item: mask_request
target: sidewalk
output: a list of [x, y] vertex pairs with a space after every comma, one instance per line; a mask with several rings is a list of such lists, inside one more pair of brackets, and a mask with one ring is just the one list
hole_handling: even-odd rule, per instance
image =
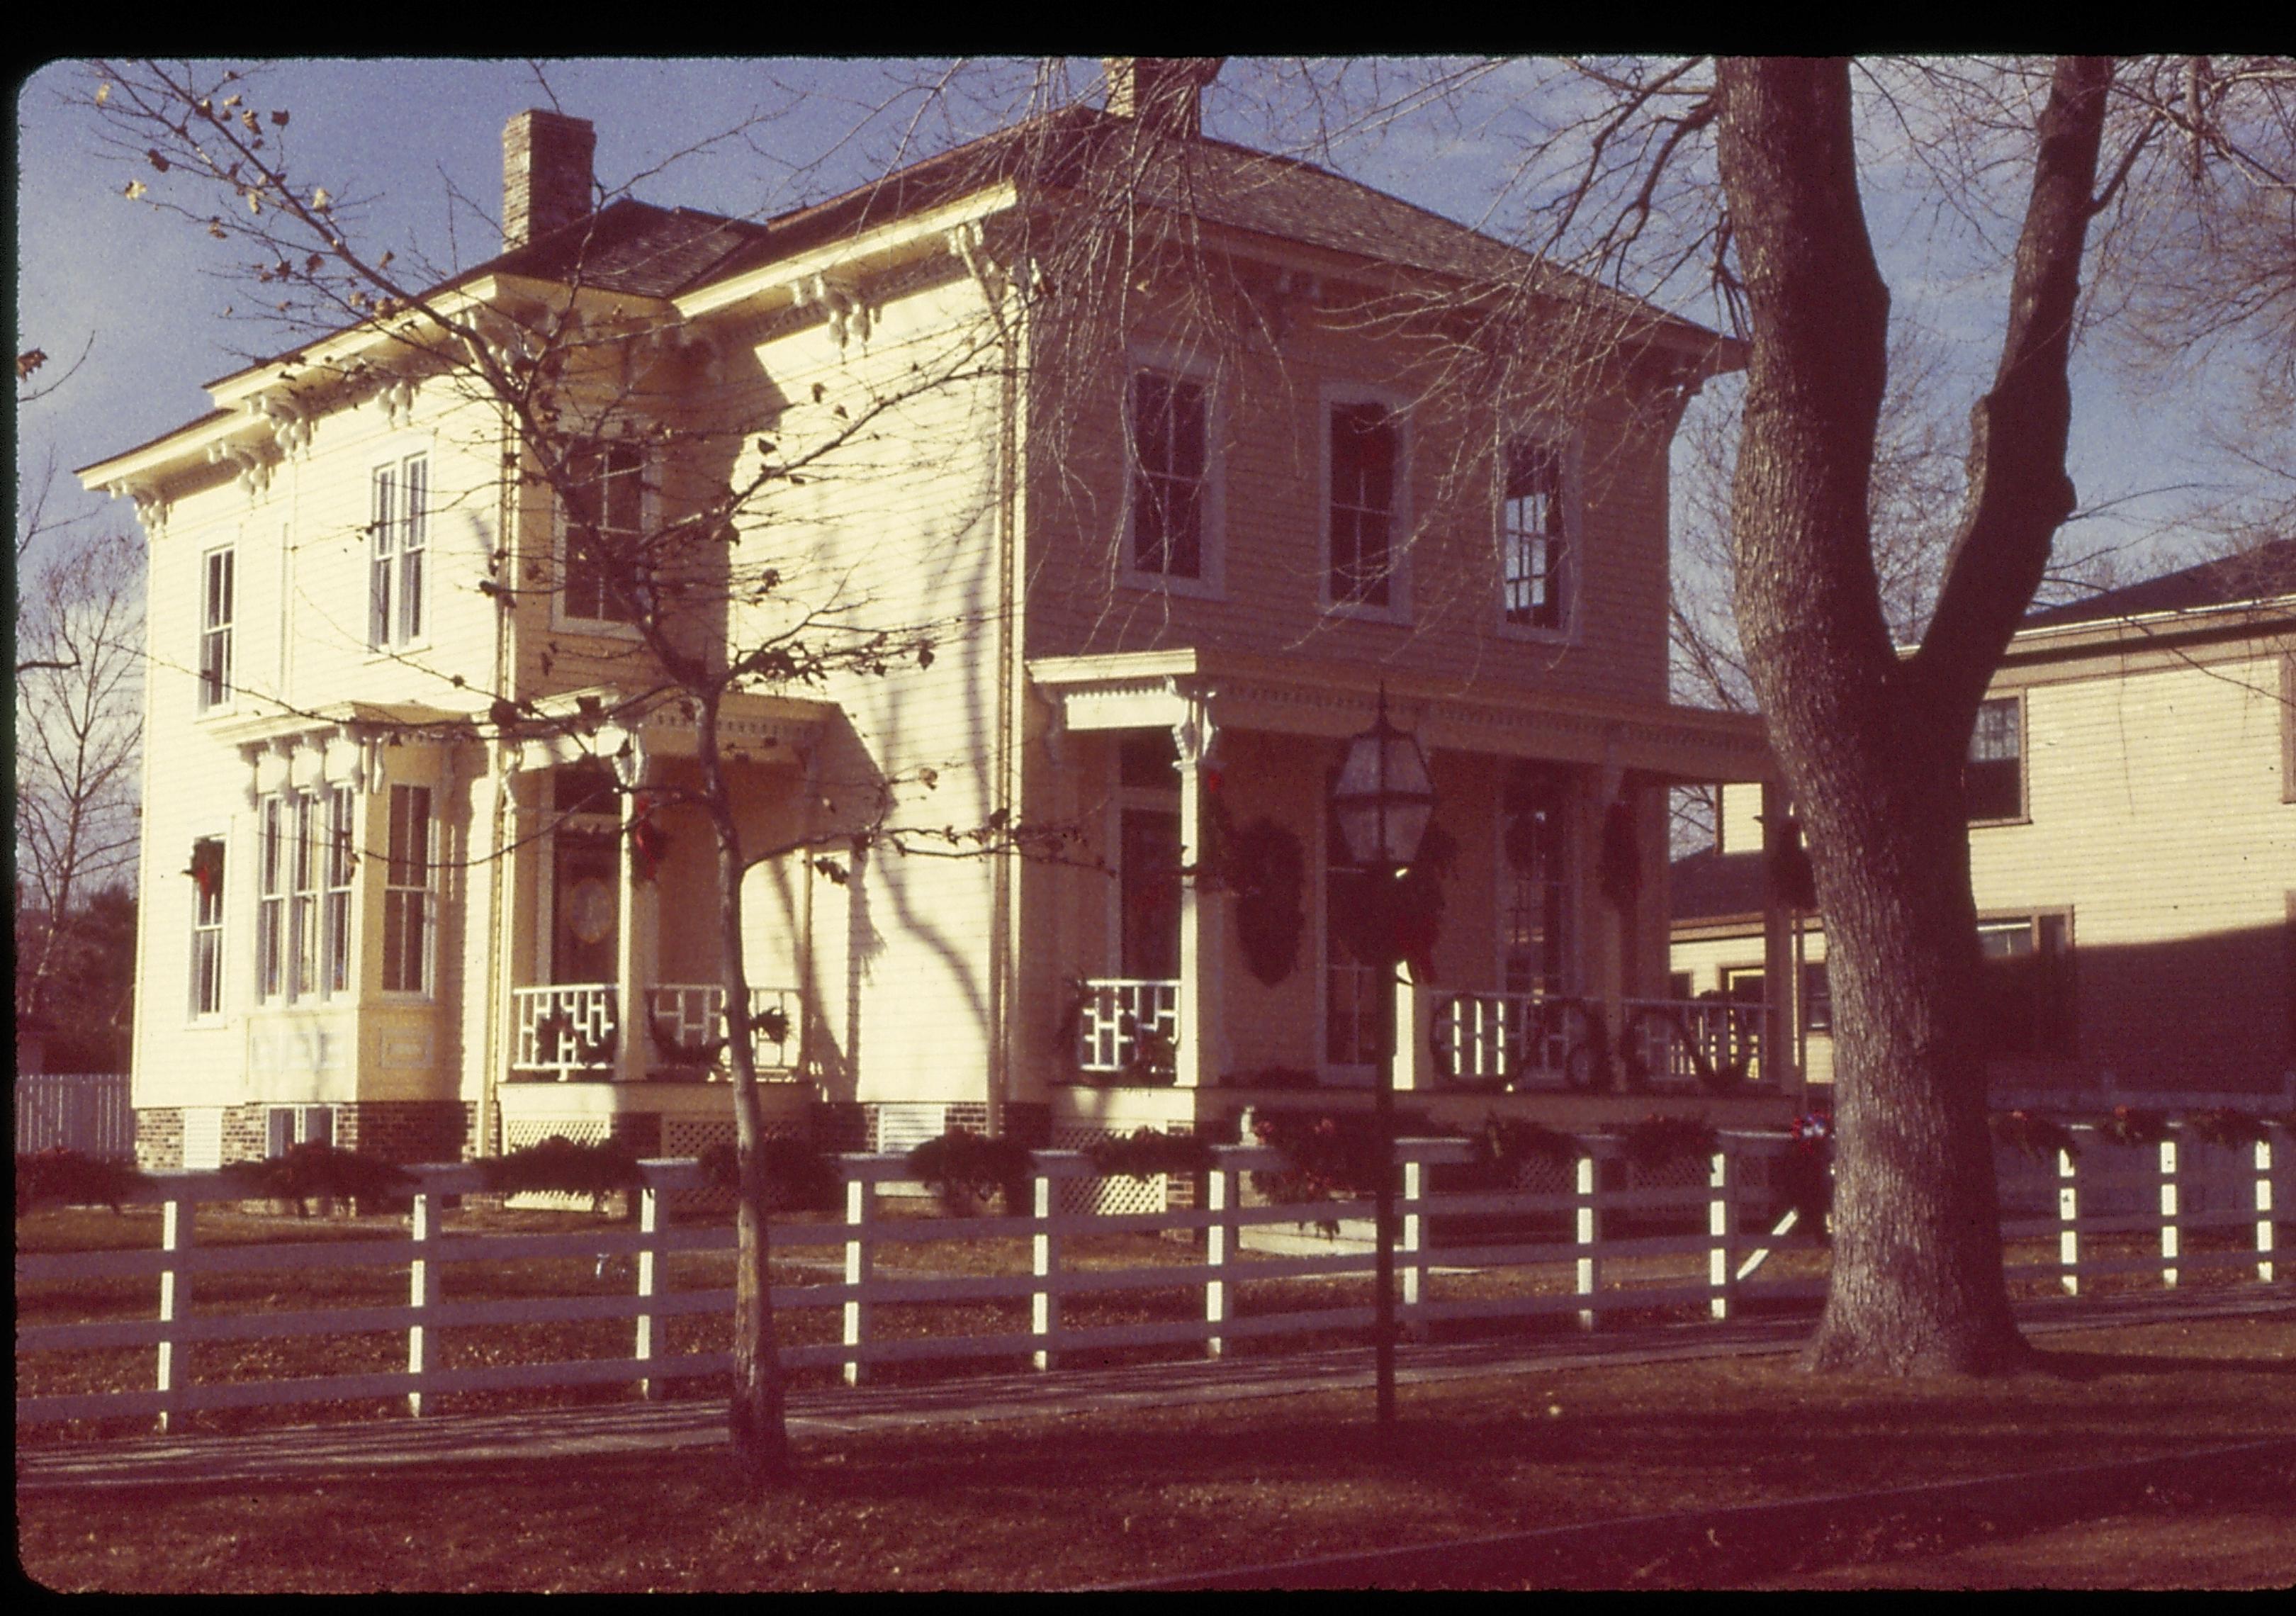
[[[291, 1427], [238, 1435], [136, 1438], [18, 1451], [18, 1491], [316, 1476], [398, 1465], [562, 1458], [605, 1453], [714, 1447], [725, 1441], [725, 1406], [715, 1399], [691, 1401]], [[1116, 1368], [977, 1377], [916, 1386], [799, 1390], [790, 1399], [793, 1438], [911, 1425], [1039, 1417], [1370, 1387], [1370, 1352], [1356, 1349], [1259, 1358], [1188, 1361]], [[1683, 1324], [1628, 1332], [1400, 1347], [1398, 1381], [1409, 1385], [1511, 1372], [1792, 1352], [1808, 1335], [1808, 1317]], [[2019, 1304], [2019, 1319], [2030, 1334], [2191, 1318], [2296, 1314], [2296, 1294], [2280, 1287], [2234, 1292], [2150, 1292], [2108, 1299], [2050, 1299]]]

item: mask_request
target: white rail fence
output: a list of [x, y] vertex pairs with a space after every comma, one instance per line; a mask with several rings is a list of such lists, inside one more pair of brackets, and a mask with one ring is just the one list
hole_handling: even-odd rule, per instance
[[[647, 1161], [635, 1225], [546, 1234], [454, 1234], [440, 1227], [447, 1197], [484, 1193], [476, 1168], [417, 1168], [405, 1235], [255, 1245], [199, 1244], [195, 1208], [245, 1198], [245, 1188], [214, 1172], [154, 1175], [127, 1199], [162, 1207], [159, 1247], [18, 1255], [19, 1321], [40, 1286], [157, 1279], [157, 1316], [22, 1324], [17, 1332], [18, 1424], [132, 1416], [169, 1419], [194, 1410], [390, 1398], [419, 1415], [442, 1394], [618, 1382], [657, 1396], [668, 1380], [728, 1373], [730, 1352], [669, 1349], [670, 1320], [731, 1312], [729, 1288], [672, 1289], [670, 1258], [733, 1249], [729, 1227], [668, 1223], [662, 1198], [700, 1182], [692, 1161]], [[1011, 1358], [1051, 1370], [1067, 1355], [1152, 1347], [1223, 1357], [1248, 1339], [1368, 1329], [1371, 1255], [1358, 1244], [1289, 1257], [1243, 1248], [1252, 1227], [1369, 1218], [1370, 1202], [1245, 1205], [1246, 1174], [1284, 1166], [1275, 1150], [1216, 1147], [1196, 1208], [1119, 1216], [1062, 1210], [1061, 1181], [1099, 1175], [1080, 1153], [1038, 1152], [1028, 1214], [922, 1219], [880, 1216], [879, 1190], [915, 1178], [902, 1156], [841, 1156], [842, 1218], [776, 1222], [776, 1259], [817, 1265], [821, 1283], [775, 1284], [790, 1369], [835, 1369], [851, 1384], [897, 1361]], [[1592, 1327], [1609, 1313], [1687, 1305], [1718, 1319], [1760, 1298], [1813, 1298], [1824, 1290], [1822, 1261], [1767, 1262], [1794, 1241], [1760, 1177], [1792, 1145], [1779, 1136], [1726, 1133], [1719, 1151], [1677, 1187], [1629, 1187], [1613, 1141], [1561, 1169], [1569, 1187], [1540, 1193], [1432, 1193], [1430, 1170], [1471, 1159], [1458, 1139], [1400, 1142], [1399, 1315], [1407, 1330], [1447, 1321], [1554, 1317]], [[2066, 1161], [2059, 1218], [2005, 1224], [2005, 1237], [2057, 1237], [2057, 1260], [2013, 1268], [2077, 1291], [2093, 1276], [2147, 1271], [2175, 1285], [2205, 1265], [2226, 1265], [2274, 1281], [2276, 1187], [2275, 1145], [2231, 1150], [2170, 1144], [2135, 1168]], [[405, 1368], [271, 1380], [202, 1378], [193, 1370], [216, 1343], [359, 1333], [403, 1335]], [[340, 1292], [351, 1271], [381, 1268], [405, 1284], [405, 1303], [294, 1311], [198, 1311], [193, 1300], [212, 1276], [304, 1273]], [[594, 1320], [627, 1326], [627, 1348], [610, 1357], [447, 1366], [442, 1332]], [[452, 1300], [445, 1276], [456, 1264], [553, 1259], [627, 1263], [629, 1289], [606, 1293]], [[41, 1393], [42, 1355], [111, 1349], [152, 1353], [148, 1389]], [[2151, 1218], [2083, 1216], [2081, 1194], [2118, 1172], [2150, 1175], [2160, 1210]], [[996, 1241], [1017, 1256], [1011, 1273], [958, 1272], [915, 1256], [921, 1247]], [[1009, 1328], [920, 1330], [921, 1309], [977, 1309], [1003, 1303]], [[1145, 1322], [1087, 1323], [1095, 1301], [1161, 1296]], [[2106, 1259], [2092, 1249], [2098, 1235], [2141, 1232], [2147, 1253]], [[2203, 1252], [2192, 1238], [2205, 1229], [2237, 1236]], [[1184, 1239], [1111, 1243], [1095, 1237], [1161, 1234]]]
[[130, 1074], [119, 1073], [22, 1073], [15, 1079], [13, 1115], [15, 1150], [19, 1154], [53, 1149], [74, 1150], [94, 1157], [128, 1160], [134, 1157], [135, 1121], [130, 1102]]

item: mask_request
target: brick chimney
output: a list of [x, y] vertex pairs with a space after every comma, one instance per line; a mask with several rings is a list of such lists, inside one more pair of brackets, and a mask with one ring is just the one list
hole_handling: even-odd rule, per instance
[[584, 217], [592, 211], [594, 129], [590, 121], [542, 110], [529, 110], [513, 116], [504, 127], [504, 249], [508, 251]]
[[1201, 135], [1200, 92], [1215, 78], [1226, 59], [1218, 57], [1112, 57], [1103, 59], [1106, 76], [1106, 111], [1114, 117], [1137, 119], [1158, 133], [1193, 138]]

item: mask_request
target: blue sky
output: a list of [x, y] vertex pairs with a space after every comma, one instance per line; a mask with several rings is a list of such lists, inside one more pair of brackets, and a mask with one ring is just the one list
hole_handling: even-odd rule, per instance
[[[89, 94], [94, 77], [79, 63], [56, 63], [20, 85], [18, 100], [19, 349], [37, 346], [52, 357], [39, 381], [53, 383], [93, 336], [86, 365], [19, 418], [19, 475], [36, 479], [48, 454], [68, 472], [205, 412], [204, 383], [237, 367], [242, 354], [276, 349], [262, 328], [222, 314], [249, 296], [218, 278], [234, 254], [192, 226], [119, 195], [134, 169], [100, 152], [93, 115], [65, 99]], [[953, 75], [937, 62], [785, 60], [558, 61], [541, 70], [561, 107], [597, 125], [599, 177], [613, 185], [753, 118], [752, 127], [639, 183], [644, 199], [739, 215], [767, 215], [870, 177], [893, 161], [993, 127], [1029, 102], [1095, 92], [1092, 62], [979, 63]], [[273, 62], [250, 72], [250, 104], [289, 108], [295, 170], [343, 197], [373, 199], [363, 236], [444, 265], [488, 257], [491, 226], [449, 193], [499, 205], [501, 127], [512, 113], [551, 99], [527, 63], [424, 60]], [[2129, 502], [2075, 536], [2081, 546], [2125, 545], [2136, 574], [2182, 561], [2170, 498], [2147, 494], [2210, 470], [2188, 427], [2200, 402], [2172, 381], [2140, 390], [2086, 357], [2078, 371], [2073, 472], [2084, 503]], [[1514, 63], [1484, 75], [1464, 99], [1340, 141], [1318, 160], [1470, 224], [1505, 223], [1506, 181], [1527, 127], [1525, 103], [1538, 70]], [[1898, 312], [1939, 334], [1949, 359], [1948, 415], [1958, 421], [1990, 372], [2000, 317], [1999, 280], [1968, 230], [1939, 226], [1904, 198], [1877, 186], [1867, 209]], [[1233, 60], [1205, 99], [1207, 132], [1261, 146], [1301, 137], [1316, 112], [1284, 63]], [[82, 495], [67, 478], [58, 498], [124, 524], [128, 508]]]

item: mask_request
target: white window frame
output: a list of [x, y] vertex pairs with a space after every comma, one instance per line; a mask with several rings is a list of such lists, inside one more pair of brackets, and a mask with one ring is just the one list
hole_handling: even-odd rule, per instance
[[[1581, 444], [1578, 435], [1556, 425], [1535, 422], [1509, 435], [1500, 444], [1495, 480], [1493, 519], [1497, 578], [1497, 624], [1504, 637], [1551, 644], [1576, 642], [1578, 637], [1586, 572], [1586, 554]], [[1520, 446], [1540, 445], [1555, 453], [1562, 483], [1558, 501], [1562, 521], [1559, 623], [1552, 625], [1514, 621], [1510, 599], [1513, 533], [1509, 522], [1508, 488], [1513, 455]]]
[[[430, 513], [430, 448], [426, 444], [370, 467], [370, 514], [366, 529], [369, 589], [368, 647], [371, 655], [388, 657], [426, 647], [430, 638], [429, 518]], [[387, 509], [380, 494], [387, 485], [392, 496]], [[420, 498], [409, 496], [420, 482]]]
[[[1221, 599], [1225, 595], [1225, 493], [1224, 417], [1216, 367], [1170, 349], [1135, 348], [1129, 354], [1119, 405], [1126, 466], [1118, 574], [1125, 585], [1183, 595]], [[1136, 488], [1144, 471], [1139, 461], [1135, 398], [1136, 383], [1144, 373], [1200, 389], [1203, 401], [1203, 469], [1199, 497], [1198, 571], [1193, 577], [1138, 566]]]
[[324, 784], [311, 790], [287, 790], [264, 798], [258, 808], [257, 856], [258, 903], [256, 997], [265, 1006], [281, 1006], [349, 996], [357, 954], [353, 909], [357, 816], [357, 796], [348, 785]]
[[[397, 998], [430, 998], [435, 987], [439, 827], [437, 789], [428, 783], [391, 783], [385, 788], [383, 961], [377, 986], [381, 994]], [[394, 969], [406, 962], [392, 956], [393, 917], [411, 909], [422, 929], [414, 960], [420, 980], [414, 986], [393, 985]], [[399, 839], [400, 793], [423, 792], [422, 844], [418, 853], [402, 849]], [[421, 858], [421, 882], [410, 883], [400, 879], [411, 857]], [[404, 938], [406, 923], [400, 919], [398, 936]]]
[[[571, 522], [563, 499], [554, 499], [554, 565], [556, 586], [550, 591], [552, 627], [595, 635], [632, 639], [642, 637], [637, 621], [586, 616], [570, 609], [571, 573]], [[623, 451], [637, 455], [636, 473], [640, 483], [639, 533], [652, 532], [658, 522], [659, 501], [653, 483], [657, 460], [645, 445], [625, 439], [602, 438], [572, 447], [568, 456], [594, 452], [603, 455]]]
[[[210, 915], [196, 880], [192, 880], [192, 919], [187, 977], [187, 1017], [193, 1024], [214, 1025], [225, 1020], [228, 1006], [228, 893], [233, 861], [226, 833], [218, 831], [195, 833], [191, 841], [191, 859], [195, 864], [200, 846], [212, 842], [220, 849], [220, 866]], [[212, 1004], [203, 1002], [201, 967], [203, 951], [212, 956]], [[212, 939], [203, 950], [203, 940]]]
[[[1407, 623], [1412, 618], [1411, 557], [1413, 529], [1410, 493], [1414, 437], [1406, 400], [1393, 390], [1362, 385], [1328, 385], [1320, 391], [1317, 420], [1318, 502], [1315, 518], [1318, 534], [1317, 587], [1319, 605], [1329, 614], [1375, 621]], [[1332, 544], [1333, 472], [1332, 455], [1332, 421], [1338, 409], [1365, 405], [1377, 406], [1386, 410], [1398, 438], [1389, 513], [1387, 602], [1377, 603], [1335, 596], [1332, 591], [1334, 558]]]
[[[196, 710], [202, 715], [229, 712], [234, 704], [236, 580], [235, 542], [210, 547], [201, 554], [199, 590], [201, 613], [196, 675]], [[220, 563], [221, 590], [217, 587], [217, 564]]]

